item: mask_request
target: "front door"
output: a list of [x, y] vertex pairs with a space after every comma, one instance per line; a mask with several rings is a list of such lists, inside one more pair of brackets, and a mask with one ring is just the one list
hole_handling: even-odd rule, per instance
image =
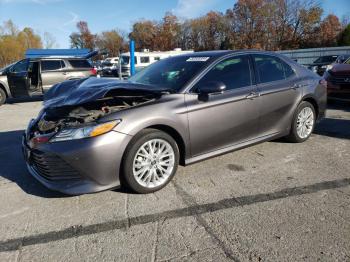
[[7, 75], [8, 82], [11, 93], [13, 97], [17, 97], [28, 96], [30, 95], [29, 90], [30, 82], [29, 84], [28, 72], [29, 60], [25, 59], [24, 59], [15, 64], [9, 71]]
[[[218, 63], [194, 85], [190, 93], [185, 95], [185, 98], [188, 110], [188, 116], [191, 144], [191, 153], [193, 157], [213, 151], [241, 143], [254, 138], [258, 136], [259, 130], [258, 120], [259, 118], [259, 109], [256, 101], [257, 93], [256, 87], [253, 83], [252, 78], [252, 68], [249, 56], [243, 55], [228, 58]], [[201, 85], [206, 85], [211, 82], [220, 82], [226, 85], [226, 90], [222, 93], [209, 95], [208, 101], [201, 101], [196, 93]]]

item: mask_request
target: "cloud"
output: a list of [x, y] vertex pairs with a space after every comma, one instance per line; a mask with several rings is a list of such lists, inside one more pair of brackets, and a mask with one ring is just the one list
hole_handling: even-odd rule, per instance
[[180, 17], [187, 18], [192, 18], [202, 14], [209, 11], [215, 7], [219, 0], [178, 0], [177, 5], [173, 10], [172, 8], [172, 13]]
[[76, 24], [79, 20], [79, 15], [73, 12], [69, 12], [70, 16], [71, 14], [71, 19], [67, 21], [64, 24], [63, 22], [63, 26], [67, 26], [72, 24]]

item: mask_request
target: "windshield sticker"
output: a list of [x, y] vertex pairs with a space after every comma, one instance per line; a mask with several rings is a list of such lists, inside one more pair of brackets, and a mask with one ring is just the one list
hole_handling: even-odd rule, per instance
[[205, 62], [211, 57], [191, 57], [186, 60], [188, 62]]

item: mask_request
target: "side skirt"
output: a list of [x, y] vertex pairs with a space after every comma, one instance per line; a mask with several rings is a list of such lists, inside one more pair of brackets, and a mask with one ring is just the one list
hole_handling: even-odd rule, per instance
[[248, 147], [253, 145], [283, 137], [289, 134], [289, 130], [284, 131], [286, 132], [279, 132], [249, 140], [241, 143], [230, 146], [213, 151], [190, 158], [186, 159], [185, 161], [185, 165], [189, 165], [198, 162], [214, 157], [218, 156], [234, 151]]

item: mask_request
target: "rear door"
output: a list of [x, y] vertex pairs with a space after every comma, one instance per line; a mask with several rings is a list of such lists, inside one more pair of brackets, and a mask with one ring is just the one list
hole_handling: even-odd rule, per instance
[[12, 66], [7, 75], [8, 82], [11, 93], [13, 97], [19, 97], [26, 96], [30, 95], [29, 90], [29, 85], [30, 85], [28, 77], [28, 72], [29, 60], [25, 59], [20, 61], [13, 66]]
[[44, 92], [46, 91], [53, 85], [63, 81], [66, 79], [66, 73], [63, 69], [65, 66], [64, 62], [60, 59], [55, 60], [51, 59], [47, 59], [49, 60], [41, 60], [41, 77], [43, 90]]
[[89, 61], [85, 59], [68, 59], [68, 64], [69, 62], [70, 66], [66, 71], [68, 77], [69, 76], [70, 77], [66, 79], [77, 79], [91, 76], [93, 73], [92, 71], [93, 67]]
[[252, 55], [255, 66], [255, 70], [258, 82], [258, 91], [260, 95], [258, 99], [260, 106], [259, 112], [260, 116], [260, 128], [262, 136], [267, 135], [284, 132], [290, 127], [294, 112], [302, 96], [302, 88], [300, 88], [302, 84], [298, 83], [298, 78], [291, 66], [277, 56], [261, 54]]
[[[256, 99], [257, 92], [252, 75], [252, 65], [248, 55], [240, 55], [227, 58], [218, 63], [196, 83], [191, 92], [185, 95], [185, 99], [188, 110], [188, 115], [191, 143], [191, 151], [193, 157], [247, 141], [257, 137], [259, 131], [258, 126], [259, 106]], [[196, 93], [198, 88], [202, 85], [206, 85], [211, 82], [223, 82], [226, 86], [226, 90], [222, 93], [209, 95], [208, 101], [200, 101]]]

